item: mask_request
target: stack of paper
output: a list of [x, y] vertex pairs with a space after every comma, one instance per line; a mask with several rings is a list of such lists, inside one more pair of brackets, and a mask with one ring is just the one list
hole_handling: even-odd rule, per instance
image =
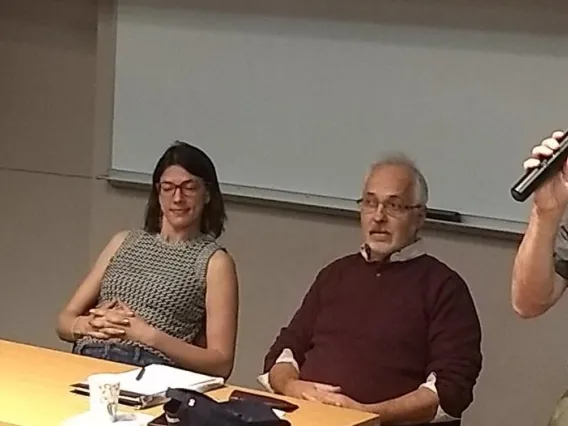
[[[137, 380], [137, 377], [141, 370], [140, 368], [121, 373], [116, 374], [120, 381], [120, 403], [143, 408], [164, 403], [167, 400], [165, 394], [168, 388], [181, 388], [195, 390], [200, 392], [204, 392], [224, 386], [224, 379], [220, 377], [210, 376], [159, 364], [153, 364], [146, 367], [143, 375], [141, 379]], [[74, 392], [88, 395], [88, 384], [86, 380], [83, 382], [71, 385], [74, 388]]]

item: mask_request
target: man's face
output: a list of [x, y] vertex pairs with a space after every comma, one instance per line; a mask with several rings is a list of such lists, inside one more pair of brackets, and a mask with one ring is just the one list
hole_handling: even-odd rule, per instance
[[425, 206], [417, 206], [414, 175], [408, 167], [401, 165], [382, 165], [372, 170], [365, 183], [362, 196], [360, 216], [363, 240], [370, 248], [374, 256], [380, 259], [386, 258], [414, 240], [418, 231], [423, 226], [425, 215]]

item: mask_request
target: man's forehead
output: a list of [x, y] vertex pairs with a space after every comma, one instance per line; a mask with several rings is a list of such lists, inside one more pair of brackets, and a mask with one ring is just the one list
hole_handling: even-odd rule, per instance
[[369, 174], [365, 182], [364, 188], [365, 192], [389, 195], [402, 195], [412, 190], [413, 182], [412, 172], [407, 167], [398, 165], [383, 165], [372, 170]]

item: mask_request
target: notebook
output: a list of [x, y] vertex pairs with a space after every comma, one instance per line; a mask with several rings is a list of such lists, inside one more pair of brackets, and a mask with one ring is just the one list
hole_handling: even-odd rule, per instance
[[[191, 389], [201, 392], [205, 392], [224, 386], [224, 379], [221, 377], [210, 376], [169, 366], [153, 364], [145, 367], [143, 377], [139, 380], [136, 379], [142, 368], [138, 368], [122, 373], [116, 374], [120, 381], [120, 388], [119, 403], [138, 408], [147, 408], [153, 406], [162, 404], [167, 401], [165, 394], [168, 388], [178, 388]], [[85, 395], [89, 395], [89, 388], [87, 378], [83, 382], [77, 383], [71, 385], [73, 393]]]

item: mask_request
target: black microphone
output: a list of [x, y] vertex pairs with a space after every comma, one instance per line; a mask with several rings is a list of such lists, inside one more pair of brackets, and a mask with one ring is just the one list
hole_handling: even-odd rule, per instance
[[538, 166], [527, 170], [523, 176], [517, 181], [511, 189], [511, 195], [516, 201], [523, 202], [543, 183], [550, 177], [562, 169], [563, 165], [568, 157], [568, 132], [566, 132], [559, 141], [560, 145], [558, 149], [554, 151], [552, 156], [542, 160]]

